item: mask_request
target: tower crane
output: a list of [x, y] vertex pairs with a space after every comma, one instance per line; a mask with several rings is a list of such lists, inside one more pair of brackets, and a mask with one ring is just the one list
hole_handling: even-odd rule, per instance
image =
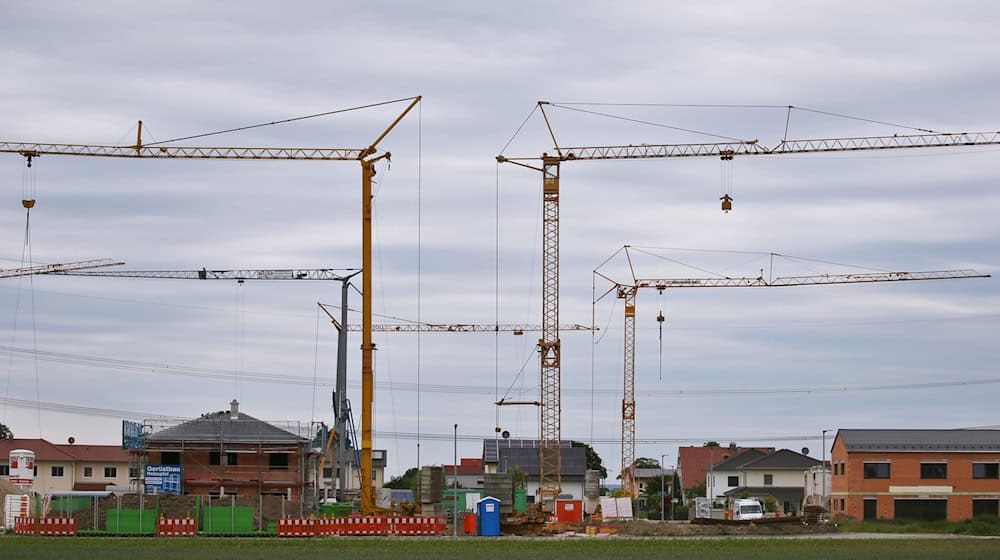
[[[666, 289], [683, 288], [763, 287], [813, 286], [953, 279], [989, 278], [990, 274], [982, 274], [970, 269], [934, 271], [856, 273], [846, 274], [816, 274], [805, 276], [792, 276], [765, 278], [763, 272], [757, 277], [658, 278], [638, 278], [633, 275], [632, 281], [626, 284], [614, 280], [595, 270], [594, 274], [610, 282], [612, 286], [603, 294], [595, 300], [595, 304], [613, 291], [624, 303], [624, 341], [623, 394], [621, 424], [621, 476], [623, 493], [630, 497], [638, 496], [634, 464], [635, 459], [636, 419], [635, 384], [635, 323], [636, 297], [639, 289], [655, 289], [661, 293]], [[628, 253], [629, 245], [623, 248]]]
[[[540, 325], [518, 324], [449, 324], [414, 322], [391, 324], [373, 324], [372, 329], [376, 332], [408, 333], [417, 332], [439, 332], [458, 333], [481, 332], [510, 332], [519, 337], [526, 332], [536, 332], [541, 330]], [[346, 382], [342, 388], [340, 384], [341, 376], [339, 372], [346, 369], [346, 354], [339, 349], [346, 348], [346, 332], [359, 330], [358, 326], [347, 322], [347, 284], [344, 282], [342, 291], [341, 320], [337, 319], [330, 310], [332, 306], [322, 303], [317, 303], [321, 310], [327, 315], [338, 332], [339, 337], [338, 350], [338, 382], [337, 393], [344, 396], [335, 398], [335, 402], [343, 402], [346, 397]], [[343, 462], [347, 456], [344, 437], [338, 439], [337, 460], [341, 475], [341, 489], [346, 486], [346, 466]], [[597, 329], [579, 324], [560, 325], [561, 330], [572, 331], [589, 331]], [[341, 415], [338, 411], [338, 435]]]
[[[361, 456], [362, 470], [366, 473], [372, 472], [372, 438], [374, 383], [373, 347], [371, 338], [372, 288], [371, 268], [372, 256], [372, 180], [376, 172], [375, 164], [381, 160], [391, 160], [391, 152], [380, 152], [378, 145], [421, 100], [421, 95], [410, 98], [398, 100], [409, 102], [402, 112], [367, 146], [359, 148], [231, 147], [221, 147], [160, 145], [144, 145], [142, 139], [142, 120], [138, 124], [136, 144], [128, 146], [39, 143], [0, 141], [0, 153], [10, 153], [22, 155], [29, 161], [43, 155], [154, 159], [195, 159], [321, 161], [355, 161], [361, 164], [362, 254], [363, 285], [362, 328], [362, 443]], [[369, 515], [377, 510], [375, 496], [370, 476], [361, 476], [362, 512]]]
[[[764, 146], [757, 139], [712, 143], [652, 144], [563, 147], [559, 145], [545, 108], [559, 105], [539, 100], [536, 107], [541, 113], [553, 144], [554, 153], [528, 157], [508, 157], [502, 154], [496, 157], [497, 163], [509, 163], [540, 172], [542, 177], [542, 332], [538, 342], [540, 370], [540, 432], [539, 437], [540, 501], [546, 511], [553, 511], [554, 501], [561, 490], [561, 343], [559, 335], [559, 208], [561, 164], [565, 162], [585, 161], [714, 157], [729, 161], [735, 157], [921, 148], [1000, 145], [1000, 132], [947, 133], [808, 139], [783, 139], [773, 147]], [[732, 201], [723, 199], [723, 206], [731, 206]]]
[[119, 266], [125, 264], [124, 262], [115, 261], [111, 259], [100, 259], [96, 260], [79, 261], [64, 263], [57, 263], [16, 268], [12, 269], [0, 269], [0, 278], [5, 278], [28, 275], [39, 274], [55, 273], [113, 266]]

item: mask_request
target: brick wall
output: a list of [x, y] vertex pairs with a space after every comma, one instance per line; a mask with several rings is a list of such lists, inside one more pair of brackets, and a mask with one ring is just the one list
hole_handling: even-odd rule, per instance
[[[895, 499], [947, 499], [947, 520], [956, 521], [972, 517], [973, 499], [1000, 499], [1000, 479], [973, 479], [973, 463], [1000, 463], [1000, 453], [942, 452], [919, 451], [915, 452], [847, 452], [839, 438], [834, 445], [831, 456], [833, 472], [832, 481], [832, 513], [844, 515], [857, 519], [864, 519], [864, 499], [877, 499], [876, 518], [894, 518]], [[938, 463], [947, 465], [946, 477], [942, 479], [921, 478], [921, 463]], [[889, 478], [864, 478], [865, 463], [889, 463]]]

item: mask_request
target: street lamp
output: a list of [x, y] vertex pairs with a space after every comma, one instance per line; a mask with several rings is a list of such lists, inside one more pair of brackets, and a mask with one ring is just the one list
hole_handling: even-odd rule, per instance
[[664, 484], [665, 458], [667, 454], [661, 454], [660, 468], [661, 472], [661, 485], [660, 489], [661, 505], [661, 516], [660, 518], [661, 522], [664, 521], [664, 505], [665, 495], [664, 490], [665, 486]]

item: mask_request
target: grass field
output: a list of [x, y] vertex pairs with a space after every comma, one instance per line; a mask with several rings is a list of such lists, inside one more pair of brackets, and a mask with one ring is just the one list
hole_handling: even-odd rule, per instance
[[99, 560], [134, 560], [148, 558], [171, 560], [232, 559], [239, 560], [328, 559], [335, 555], [357, 560], [429, 558], [436, 560], [496, 559], [501, 560], [544, 558], [548, 560], [610, 560], [649, 558], [698, 559], [723, 558], [745, 560], [801, 559], [805, 558], [858, 560], [867, 558], [890, 559], [994, 559], [1000, 557], [1000, 539], [748, 539], [728, 538], [698, 539], [527, 539], [512, 537], [497, 539], [397, 538], [342, 538], [307, 540], [201, 538], [197, 539], [12, 537], [0, 537], [0, 558]]

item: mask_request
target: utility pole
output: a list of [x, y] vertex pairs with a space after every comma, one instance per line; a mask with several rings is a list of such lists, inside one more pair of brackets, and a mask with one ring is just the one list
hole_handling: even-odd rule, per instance
[[668, 454], [661, 454], [660, 468], [661, 472], [661, 486], [660, 490], [661, 504], [661, 516], [660, 518], [661, 522], [664, 521], [664, 503], [665, 495], [664, 491], [665, 485], [664, 486], [665, 462], [665, 456]]
[[458, 459], [457, 456], [457, 433], [458, 423], [454, 424], [453, 451], [453, 537], [457, 537], [457, 528], [458, 520], [457, 515], [458, 507], [457, 484]]

